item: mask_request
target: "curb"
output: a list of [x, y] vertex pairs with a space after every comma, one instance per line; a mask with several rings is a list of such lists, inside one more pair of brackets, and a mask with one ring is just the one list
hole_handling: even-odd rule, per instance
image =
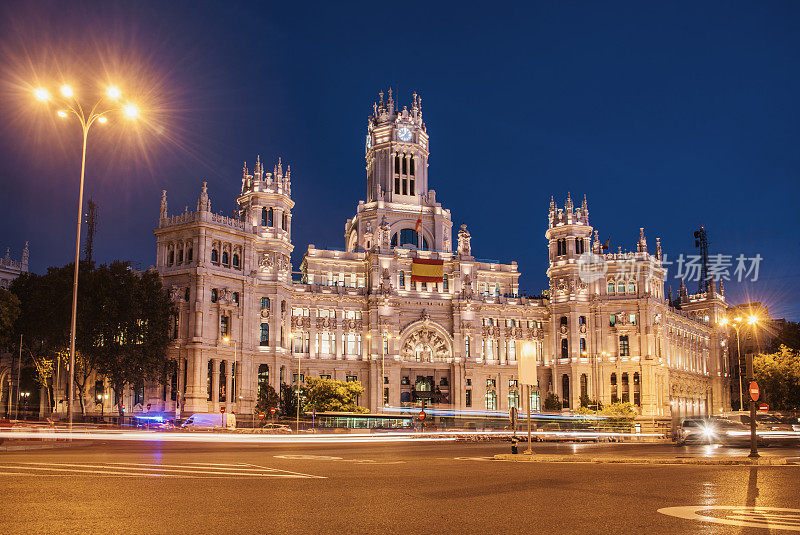
[[762, 457], [755, 459], [745, 457], [723, 458], [682, 457], [670, 458], [651, 458], [619, 457], [587, 457], [567, 455], [551, 455], [500, 454], [495, 454], [494, 460], [518, 462], [563, 463], [586, 463], [609, 464], [668, 464], [705, 465], [746, 465], [769, 466], [781, 466], [788, 465], [787, 459], [782, 457]]

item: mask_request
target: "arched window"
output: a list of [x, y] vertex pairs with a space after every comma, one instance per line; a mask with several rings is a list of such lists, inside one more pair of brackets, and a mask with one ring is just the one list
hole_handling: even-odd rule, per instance
[[239, 268], [240, 261], [239, 259], [239, 255], [236, 253], [234, 253], [232, 257], [232, 266], [235, 268]]
[[497, 410], [497, 395], [494, 390], [490, 390], [486, 392], [485, 399], [485, 410]]
[[575, 238], [575, 250], [576, 254], [581, 255], [584, 251], [584, 242], [583, 238]]
[[562, 338], [561, 343], [561, 358], [568, 358], [569, 354], [569, 346], [568, 348], [569, 343], [567, 338]]
[[269, 368], [268, 364], [260, 364], [258, 368], [258, 383], [259, 391], [262, 387], [266, 388], [269, 384]]
[[182, 247], [178, 249], [177, 262], [179, 264], [183, 263], [184, 257], [184, 251]]
[[610, 377], [611, 393], [611, 404], [619, 402], [618, 396], [617, 383], [617, 377], [616, 373], [612, 373]]
[[399, 153], [395, 153], [395, 163], [394, 170], [395, 174], [399, 174], [400, 172], [400, 157]]
[[508, 398], [508, 404], [509, 408], [514, 407], [520, 410], [520, 396], [517, 390], [513, 389], [509, 391]]
[[411, 155], [410, 160], [410, 175], [415, 175], [415, 162], [414, 155]]
[[408, 172], [407, 165], [407, 161], [408, 161], [404, 153], [402, 160], [402, 174], [407, 174]]
[[269, 346], [269, 323], [260, 323], [260, 346]]
[[621, 379], [622, 385], [621, 384], [622, 389], [621, 402], [625, 403], [630, 401], [629, 390], [629, 378], [628, 373], [622, 373]]
[[586, 338], [582, 337], [579, 340], [580, 351], [582, 356], [586, 356]]
[[619, 282], [618, 285], [618, 293], [625, 293], [625, 283], [623, 282]]
[[640, 376], [638, 372], [635, 372], [633, 376], [633, 404], [637, 406], [641, 406], [640, 382]]
[[274, 212], [273, 208], [269, 208], [267, 211], [267, 219], [266, 223], [268, 227], [273, 227], [274, 225]]
[[213, 368], [214, 364], [212, 359], [208, 359], [207, 372], [207, 400], [210, 401], [212, 400], [212, 382]]
[[174, 251], [170, 249], [168, 252], [167, 258], [167, 262], [168, 266], [172, 266], [174, 262]]
[[[393, 234], [391, 241], [391, 246], [394, 247], [398, 246], [402, 247], [408, 245], [412, 246], [414, 248], [418, 247], [418, 233], [413, 229], [407, 228], [400, 231], [401, 232]], [[423, 235], [422, 240], [422, 250], [429, 250], [429, 245], [427, 240]]]
[[229, 332], [229, 322], [230, 318], [226, 315], [222, 315], [220, 318], [220, 336], [224, 337], [228, 336]]
[[270, 299], [267, 297], [261, 297], [260, 305], [261, 309], [269, 309], [270, 307]]
[[579, 325], [586, 325], [586, 317], [584, 316], [579, 316]]
[[607, 293], [610, 294], [615, 294], [615, 290], [616, 286], [614, 281], [608, 281], [608, 289]]
[[219, 253], [217, 249], [212, 249], [211, 254], [211, 262], [214, 263], [218, 263], [219, 261]]
[[628, 292], [634, 294], [636, 293], [636, 284], [634, 281], [630, 281], [628, 284]]
[[187, 256], [186, 261], [188, 262], [192, 262], [193, 258], [193, 251], [192, 247], [189, 247], [187, 250]]
[[226, 361], [220, 362], [219, 375], [219, 395], [218, 399], [221, 403], [226, 401], [227, 373]]
[[212, 289], [211, 292], [211, 301], [212, 303], [216, 303], [218, 299], [218, 294], [217, 289]]
[[261, 226], [267, 226], [268, 216], [268, 211], [266, 207], [262, 207], [261, 218]]
[[222, 264], [224, 265], [228, 265], [229, 263], [229, 255], [227, 251], [223, 251], [222, 256]]
[[562, 374], [562, 407], [567, 409], [570, 408], [570, 396], [571, 398], [570, 389], [570, 377], [566, 374]]
[[288, 217], [285, 211], [282, 215], [282, 222], [281, 227], [284, 231], [288, 230]]

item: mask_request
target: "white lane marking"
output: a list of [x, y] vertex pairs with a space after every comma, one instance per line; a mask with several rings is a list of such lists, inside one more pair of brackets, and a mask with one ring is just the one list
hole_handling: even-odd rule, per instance
[[[800, 531], [800, 509], [768, 507], [716, 506], [678, 506], [658, 509], [658, 513], [679, 518], [744, 527], [750, 527], [774, 530]], [[711, 510], [729, 511], [725, 517], [715, 517], [699, 514], [699, 512]], [[778, 516], [773, 513], [784, 513]]]
[[325, 477], [245, 464], [237, 465], [241, 468], [217, 468], [176, 465], [148, 465], [141, 463], [112, 463], [90, 464], [21, 462], [10, 464], [0, 464], [0, 474], [8, 474], [2, 469], [19, 470], [62, 471], [81, 473], [89, 475], [100, 474], [128, 476], [169, 477], [188, 477], [231, 476], [257, 478], [271, 477], [276, 478], [323, 478]]
[[318, 455], [292, 454], [286, 454], [284, 455], [275, 455], [274, 457], [276, 458], [292, 460], [342, 460], [341, 457]]
[[[195, 470], [202, 468], [208, 470], [216, 470], [239, 471], [252, 472], [253, 470], [249, 467], [255, 465], [247, 465], [239, 464], [235, 465], [209, 466], [203, 465], [195, 467], [196, 466], [162, 464], [152, 463], [123, 463], [113, 462], [111, 463], [101, 463], [109, 465], [130, 466], [176, 468], [189, 468]], [[259, 467], [260, 470], [271, 472], [278, 472], [283, 470], [281, 470], [265, 467]]]
[[481, 461], [494, 461], [494, 457], [455, 457], [454, 460], [462, 460]]

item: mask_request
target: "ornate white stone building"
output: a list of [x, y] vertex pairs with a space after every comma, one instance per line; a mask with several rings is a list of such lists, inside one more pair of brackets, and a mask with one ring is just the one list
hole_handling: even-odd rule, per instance
[[4, 257], [0, 258], [0, 288], [7, 289], [12, 281], [22, 273], [28, 272], [29, 252], [28, 242], [26, 242], [19, 261], [12, 259], [10, 248], [7, 248]]
[[[344, 225], [344, 250], [321, 250], [310, 244], [294, 278], [290, 258], [293, 249], [291, 171], [280, 162], [268, 173], [258, 158], [252, 170], [244, 165], [236, 218], [214, 214], [205, 182], [196, 209], [170, 216], [164, 191], [158, 225], [156, 266], [178, 309], [171, 352], [180, 369], [168, 387], [148, 387], [145, 402], [171, 411], [180, 402], [184, 412], [230, 410], [251, 414], [260, 384], [295, 384], [299, 375], [361, 381], [367, 390], [361, 404], [378, 413], [385, 406], [413, 405], [424, 396], [433, 407], [507, 411], [510, 405], [524, 406], [515, 363], [523, 342], [532, 341], [539, 364], [539, 383], [532, 396], [535, 409], [549, 390], [555, 392], [570, 410], [580, 405], [581, 396], [608, 402], [632, 401], [644, 416], [663, 417], [716, 412], [729, 405], [729, 381], [725, 335], [714, 326], [727, 307], [723, 293], [710, 286], [707, 295], [681, 295], [682, 311], [665, 300], [660, 242], [651, 253], [642, 230], [635, 251], [604, 253], [598, 233], [590, 224], [586, 198], [578, 208], [569, 197], [561, 209], [551, 200], [545, 237], [549, 258], [550, 291], [538, 297], [520, 295], [518, 263], [483, 262], [473, 256], [469, 231], [462, 224], [453, 244], [453, 219], [428, 184], [429, 135], [422, 114], [421, 100], [415, 93], [410, 108], [397, 109], [390, 90], [386, 101], [382, 92], [368, 121], [365, 147], [367, 195]], [[413, 272], [423, 261], [441, 270], [437, 282], [419, 282]]]

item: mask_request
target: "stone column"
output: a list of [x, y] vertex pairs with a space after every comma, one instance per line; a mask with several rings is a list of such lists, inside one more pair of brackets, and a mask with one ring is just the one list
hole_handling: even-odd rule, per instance
[[231, 361], [225, 361], [226, 369], [226, 403], [228, 406], [228, 411], [230, 411], [232, 406], [238, 401], [233, 390], [233, 374], [234, 370]]
[[187, 412], [205, 412], [208, 410], [207, 397], [206, 378], [205, 373], [207, 369], [206, 359], [203, 358], [202, 351], [193, 349], [188, 356], [186, 363], [187, 367], [187, 384], [185, 390], [185, 401], [184, 410]]
[[211, 400], [213, 411], [217, 410], [219, 406], [219, 391], [220, 359], [216, 358], [211, 358], [212, 365]]

